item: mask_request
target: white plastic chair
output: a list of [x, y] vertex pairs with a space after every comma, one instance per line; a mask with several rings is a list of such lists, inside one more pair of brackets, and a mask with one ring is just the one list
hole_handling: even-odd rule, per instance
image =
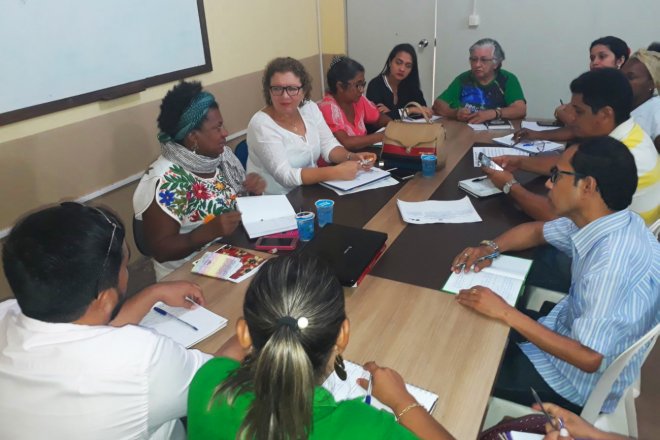
[[[603, 374], [595, 386], [580, 414], [582, 418], [593, 424], [601, 430], [613, 432], [638, 438], [636, 409], [634, 400], [639, 393], [635, 388], [635, 381], [625, 390], [615, 410], [609, 414], [600, 414], [600, 410], [615, 381], [626, 366], [638, 351], [648, 345], [641, 364], [644, 363], [660, 334], [660, 324], [658, 324], [616, 358]], [[490, 401], [483, 429], [487, 429], [498, 423], [504, 416], [519, 417], [532, 413], [529, 407], [498, 398], [493, 397]]]

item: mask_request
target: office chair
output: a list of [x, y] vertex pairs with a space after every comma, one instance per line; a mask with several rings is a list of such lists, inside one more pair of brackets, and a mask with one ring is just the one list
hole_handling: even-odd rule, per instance
[[[607, 368], [593, 389], [580, 415], [584, 419], [603, 431], [609, 431], [637, 438], [638, 434], [636, 409], [634, 400], [639, 393], [636, 380], [625, 390], [614, 411], [609, 414], [600, 414], [600, 410], [613, 385], [623, 370], [633, 358], [642, 348], [646, 348], [642, 364], [644, 363], [660, 334], [660, 323], [654, 327], [614, 360], [611, 365]], [[504, 416], [521, 417], [534, 412], [529, 407], [492, 396], [490, 400], [483, 428], [485, 430], [497, 424]]]
[[235, 148], [234, 153], [241, 163], [244, 169], [246, 169], [246, 165], [248, 157], [248, 148], [247, 141], [243, 140], [237, 144]]

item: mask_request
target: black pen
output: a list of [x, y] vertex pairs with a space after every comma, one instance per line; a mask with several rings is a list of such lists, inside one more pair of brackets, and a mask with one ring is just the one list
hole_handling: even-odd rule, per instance
[[482, 176], [484, 177], [479, 177], [471, 180], [471, 182], [478, 182], [488, 179], [488, 177], [486, 176]]

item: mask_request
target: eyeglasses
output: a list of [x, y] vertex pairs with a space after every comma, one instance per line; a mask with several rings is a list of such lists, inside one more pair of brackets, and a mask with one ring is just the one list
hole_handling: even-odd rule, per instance
[[270, 93], [274, 96], [282, 96], [286, 90], [287, 95], [291, 97], [298, 95], [303, 86], [269, 86]]
[[469, 61], [470, 63], [475, 64], [478, 62], [482, 63], [483, 64], [489, 63], [494, 61], [494, 58], [476, 57], [469, 57]]
[[550, 171], [550, 176], [549, 178], [550, 182], [554, 184], [558, 179], [560, 174], [575, 176], [573, 177], [579, 178], [578, 179], [587, 177], [586, 175], [579, 173], [572, 172], [560, 170], [555, 166]]
[[350, 83], [352, 82], [345, 83], [349, 86], [347, 87], [354, 87], [359, 90], [363, 90], [365, 89], [367, 85], [366, 81], [360, 81], [362, 82]]

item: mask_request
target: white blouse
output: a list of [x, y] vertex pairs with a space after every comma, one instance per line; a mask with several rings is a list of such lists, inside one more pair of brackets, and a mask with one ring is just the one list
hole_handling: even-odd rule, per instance
[[655, 141], [656, 137], [660, 136], [660, 96], [654, 96], [630, 112], [633, 118], [651, 138], [651, 140]]
[[301, 174], [303, 168], [315, 168], [317, 161], [321, 155], [325, 161], [330, 163], [329, 155], [334, 148], [340, 145], [328, 127], [316, 103], [309, 101], [298, 109], [305, 125], [306, 132], [305, 136], [300, 136], [280, 126], [264, 111], [257, 112], [250, 120], [247, 131], [248, 156], [247, 167], [247, 172], [260, 174], [267, 183], [265, 194], [285, 194], [303, 183]]

